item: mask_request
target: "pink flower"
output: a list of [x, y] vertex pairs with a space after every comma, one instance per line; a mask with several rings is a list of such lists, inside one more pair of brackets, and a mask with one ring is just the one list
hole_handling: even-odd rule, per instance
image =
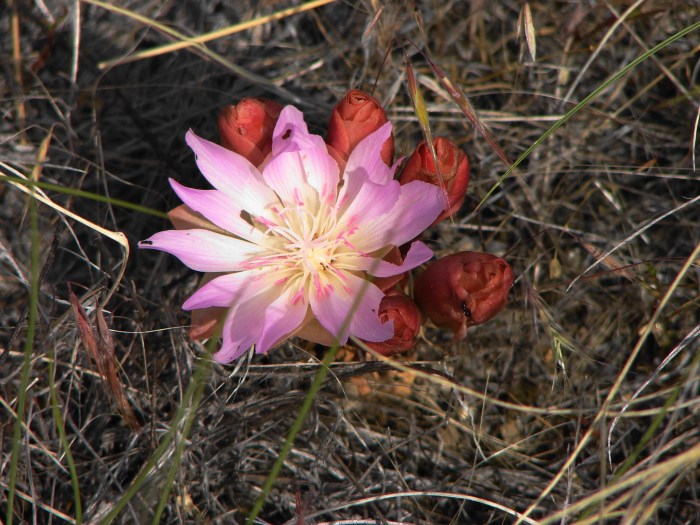
[[165, 251], [179, 258], [183, 263], [196, 271], [222, 273], [196, 291], [182, 306], [186, 311], [220, 306], [227, 309], [222, 328], [223, 344], [214, 359], [225, 363], [237, 358], [254, 345], [256, 353], [264, 353], [287, 338], [298, 334], [315, 341], [345, 343], [350, 335], [372, 342], [385, 341], [394, 335], [393, 322], [382, 323], [377, 312], [384, 293], [368, 279], [396, 275], [426, 262], [433, 254], [424, 244], [414, 241], [400, 266], [381, 260], [391, 249], [414, 238], [433, 222], [443, 208], [440, 188], [420, 181], [400, 185], [380, 156], [382, 145], [392, 133], [388, 122], [359, 143], [350, 154], [341, 180], [339, 169], [320, 136], [309, 134], [301, 112], [289, 105], [281, 113], [273, 133], [271, 158], [261, 171], [242, 156], [188, 132], [185, 140], [195, 152], [199, 169], [215, 190], [193, 190], [171, 180], [171, 185], [183, 202], [204, 219], [200, 228], [162, 231], [140, 243], [140, 247]]

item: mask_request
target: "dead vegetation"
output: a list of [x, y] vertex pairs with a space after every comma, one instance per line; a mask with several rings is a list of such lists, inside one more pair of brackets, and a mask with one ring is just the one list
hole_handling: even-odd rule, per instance
[[[95, 2], [14, 2], [3, 18], [0, 141], [0, 412], [0, 512], [12, 523], [153, 523], [243, 523], [260, 492], [316, 372], [322, 351], [296, 342], [237, 366], [207, 366], [204, 347], [187, 341], [188, 316], [179, 308], [199, 278], [170, 256], [132, 251], [120, 280], [124, 256], [117, 241], [63, 211], [125, 236], [131, 245], [166, 226], [162, 213], [179, 203], [166, 182], [169, 176], [193, 187], [202, 183], [183, 137], [188, 127], [214, 140], [218, 107], [252, 95], [298, 104], [315, 132], [324, 133], [330, 107], [349, 87], [375, 91], [395, 125], [397, 151], [408, 155], [421, 135], [407, 92], [403, 37], [413, 39], [462, 88], [503, 149], [515, 160], [575, 105], [648, 50], [700, 20], [698, 3], [684, 1], [632, 2], [461, 2], [339, 1], [187, 48], [141, 59], [137, 53], [278, 11], [300, 2], [118, 2], [141, 20]], [[415, 48], [405, 47], [429, 110], [432, 131], [462, 144], [472, 163], [471, 187], [459, 217], [425, 234], [438, 256], [466, 249], [489, 251], [508, 258], [518, 276], [509, 306], [494, 320], [471, 331], [465, 343], [451, 344], [445, 334], [429, 328], [414, 356], [418, 368], [393, 371], [381, 363], [337, 363], [321, 390], [260, 514], [260, 523], [516, 523], [518, 512], [527, 523], [700, 523], [699, 298], [700, 185], [694, 165], [698, 116], [698, 30], [693, 31], [660, 49], [600, 93], [541, 143], [494, 189], [507, 166], [461, 114]], [[22, 177], [38, 180], [53, 206], [37, 201], [35, 214], [18, 185]], [[72, 309], [69, 283], [79, 302]], [[14, 491], [11, 517], [6, 496]], [[102, 367], [94, 351], [104, 351]]]

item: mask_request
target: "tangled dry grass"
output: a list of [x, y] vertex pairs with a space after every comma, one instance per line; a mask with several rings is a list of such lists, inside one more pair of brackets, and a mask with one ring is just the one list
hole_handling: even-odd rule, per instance
[[[319, 365], [319, 349], [293, 341], [268, 355], [227, 367], [206, 365], [204, 346], [188, 342], [182, 301], [196, 286], [198, 277], [169, 256], [131, 251], [121, 278], [124, 255], [117, 240], [65, 212], [127, 237], [130, 246], [166, 225], [161, 213], [178, 204], [166, 178], [196, 186], [199, 177], [183, 138], [187, 128], [214, 139], [217, 108], [247, 96], [265, 96], [301, 106], [314, 132], [323, 133], [330, 108], [348, 88], [374, 89], [395, 125], [398, 150], [406, 155], [421, 136], [406, 88], [405, 36], [416, 42], [463, 89], [504, 150], [514, 159], [536, 143], [536, 147], [477, 209], [507, 168], [449, 99], [421, 55], [406, 47], [428, 106], [432, 130], [459, 143], [469, 154], [473, 174], [467, 202], [454, 222], [443, 222], [426, 237], [438, 255], [472, 248], [506, 256], [518, 275], [508, 308], [494, 320], [471, 331], [466, 341], [453, 345], [444, 333], [428, 328], [412, 359], [419, 366], [397, 370], [379, 362], [337, 362], [322, 388], [260, 513], [259, 523], [637, 523], [700, 524], [699, 311], [700, 184], [695, 169], [700, 67], [697, 29], [662, 48], [601, 92], [540, 144], [538, 138], [607, 79], [659, 43], [700, 20], [699, 4], [682, 0], [627, 2], [530, 2], [531, 22], [521, 1], [338, 1], [208, 42], [147, 58], [137, 54], [164, 44], [217, 30], [301, 3], [277, 1], [119, 2], [118, 7], [144, 17], [139, 20], [98, 1], [10, 1], [2, 23], [0, 238], [0, 510], [7, 523], [243, 523], [257, 499]], [[17, 182], [23, 177], [38, 179], [54, 207], [25, 196]]]

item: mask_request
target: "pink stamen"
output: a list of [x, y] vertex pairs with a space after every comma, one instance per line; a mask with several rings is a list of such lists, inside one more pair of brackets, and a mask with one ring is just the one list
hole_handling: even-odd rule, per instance
[[304, 206], [304, 202], [303, 202], [299, 188], [295, 188], [293, 194], [295, 200], [298, 206]]
[[304, 290], [300, 289], [295, 295], [292, 300], [292, 304], [295, 305], [300, 301], [304, 304]]
[[[275, 227], [276, 225], [275, 223], [264, 217], [260, 216], [256, 217], [256, 219], [264, 226], [271, 228]], [[277, 213], [276, 210], [275, 213]]]
[[314, 274], [313, 279], [314, 286], [319, 297], [322, 297], [323, 294], [322, 285], [319, 277], [318, 274]]

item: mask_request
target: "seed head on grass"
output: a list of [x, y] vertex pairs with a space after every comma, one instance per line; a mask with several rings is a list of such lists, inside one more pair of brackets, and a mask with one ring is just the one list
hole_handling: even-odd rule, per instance
[[216, 307], [228, 308], [222, 328], [223, 344], [214, 357], [219, 362], [231, 362], [254, 345], [257, 353], [264, 353], [292, 335], [327, 344], [345, 343], [351, 334], [369, 342], [383, 342], [394, 335], [392, 321], [382, 323], [377, 312], [384, 293], [368, 280], [369, 276], [384, 277], [400, 274], [427, 261], [433, 253], [422, 242], [414, 241], [400, 265], [381, 260], [390, 250], [415, 238], [433, 222], [443, 208], [442, 195], [438, 187], [418, 180], [401, 186], [393, 177], [394, 169], [387, 166], [380, 153], [392, 130], [388, 122], [362, 140], [350, 153], [343, 174], [320, 136], [309, 134], [301, 112], [290, 105], [282, 110], [273, 133], [271, 158], [259, 169], [244, 157], [188, 132], [186, 141], [196, 154], [198, 167], [215, 190], [192, 190], [171, 179], [171, 186], [189, 208], [204, 217], [200, 228], [162, 231], [140, 243], [140, 247], [170, 252], [195, 271], [222, 273], [196, 291], [182, 306], [188, 310]]

